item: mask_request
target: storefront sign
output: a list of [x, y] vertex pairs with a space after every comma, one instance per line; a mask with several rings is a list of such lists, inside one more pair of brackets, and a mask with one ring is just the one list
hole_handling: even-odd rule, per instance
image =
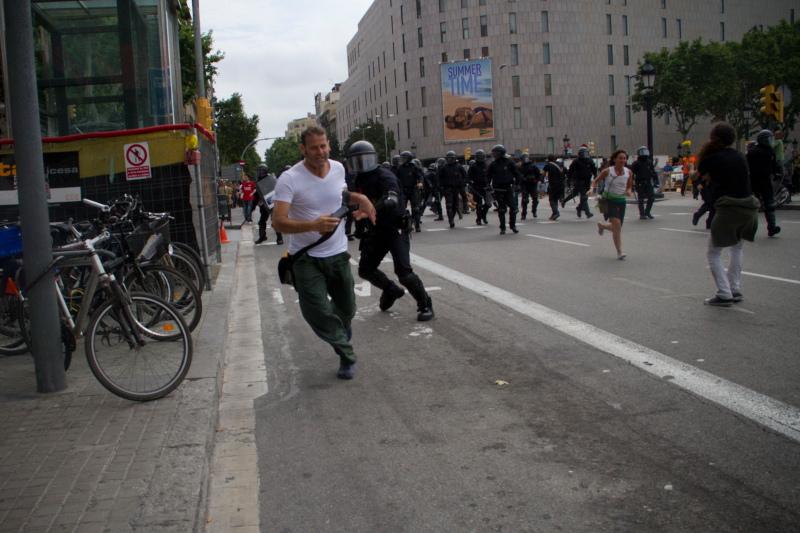
[[485, 58], [476, 60], [440, 64], [442, 99], [444, 142], [454, 142], [493, 139], [495, 135], [494, 128], [491, 59]]
[[125, 159], [126, 179], [129, 181], [139, 180], [152, 178], [150, 162], [150, 155], [148, 142], [141, 142], [124, 145], [123, 150]]
[[[79, 161], [78, 152], [55, 152], [43, 154], [44, 167], [46, 178], [46, 186], [48, 203], [81, 202], [81, 195]], [[19, 201], [17, 190], [17, 169], [13, 154], [0, 154], [0, 205], [18, 205]]]

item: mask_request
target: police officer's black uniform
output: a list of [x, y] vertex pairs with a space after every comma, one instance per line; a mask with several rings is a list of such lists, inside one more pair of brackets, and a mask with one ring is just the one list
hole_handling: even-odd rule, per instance
[[505, 235], [506, 221], [506, 211], [509, 211], [509, 227], [514, 233], [518, 233], [516, 226], [517, 205], [515, 192], [516, 186], [520, 183], [521, 176], [514, 162], [506, 156], [506, 149], [501, 145], [496, 145], [492, 150], [492, 154], [495, 158], [488, 166], [487, 175], [489, 183], [493, 191], [495, 201], [497, 202], [498, 214], [500, 225], [500, 233]]
[[470, 188], [472, 191], [474, 200], [476, 204], [476, 224], [480, 225], [484, 223], [488, 223], [486, 217], [490, 208], [490, 197], [488, 194], [489, 181], [488, 180], [488, 166], [485, 160], [485, 154], [482, 150], [478, 150], [475, 155], [475, 162], [469, 169], [467, 174]]
[[353, 189], [368, 197], [376, 208], [377, 215], [375, 226], [367, 219], [357, 220], [357, 236], [361, 239], [359, 249], [361, 253], [358, 268], [358, 275], [383, 291], [379, 303], [381, 310], [388, 310], [396, 300], [404, 294], [404, 290], [387, 277], [379, 268], [381, 262], [388, 252], [392, 255], [394, 270], [400, 282], [417, 301], [418, 321], [426, 321], [432, 319], [434, 315], [431, 301], [420, 278], [413, 272], [410, 261], [410, 241], [409, 230], [404, 208], [405, 202], [399, 182], [392, 172], [378, 165], [376, 155], [374, 162], [363, 165], [352, 159], [374, 150], [371, 144], [365, 141], [357, 141], [348, 151], [348, 162], [356, 174]]
[[558, 205], [564, 194], [564, 174], [563, 169], [555, 160], [554, 156], [548, 156], [548, 161], [544, 168], [544, 173], [546, 174], [548, 182], [548, 196], [552, 212], [550, 220], [557, 220], [560, 216]]
[[[450, 229], [455, 226], [454, 218], [457, 212], [457, 208], [459, 197], [459, 190], [462, 189], [467, 180], [466, 172], [453, 155], [451, 159], [448, 155], [449, 160], [439, 171], [439, 181], [445, 201], [446, 208]], [[461, 218], [461, 212], [457, 213]]]
[[537, 212], [539, 200], [538, 195], [538, 188], [539, 184], [542, 180], [541, 172], [538, 166], [526, 156], [523, 156], [523, 162], [520, 167], [521, 181], [521, 219], [526, 221], [529, 199], [531, 204], [531, 214], [533, 218], [537, 218]]
[[423, 199], [420, 211], [420, 216], [424, 215], [425, 208], [430, 204], [433, 211], [436, 215], [435, 221], [443, 220], [441, 200], [441, 194], [439, 184], [439, 179], [437, 169], [435, 164], [431, 164], [423, 176]]
[[568, 171], [568, 177], [573, 185], [572, 193], [562, 201], [562, 207], [570, 200], [576, 196], [579, 196], [579, 203], [577, 209], [577, 217], [581, 217], [582, 212], [586, 214], [587, 218], [591, 218], [593, 215], [589, 209], [588, 200], [588, 193], [591, 187], [591, 183], [598, 173], [596, 165], [589, 155], [588, 150], [582, 149], [579, 150], [579, 157], [573, 160]]
[[405, 200], [403, 207], [405, 210], [407, 202], [411, 204], [411, 212], [414, 225], [416, 231], [420, 232], [420, 190], [423, 176], [419, 169], [412, 163], [413, 155], [409, 152], [402, 152], [403, 162], [398, 168], [396, 174], [401, 186]]
[[637, 194], [640, 219], [653, 219], [651, 212], [655, 196], [655, 188], [658, 184], [658, 177], [647, 148], [643, 147], [636, 151], [638, 154], [637, 159], [631, 166], [634, 179], [634, 184]]
[[751, 185], [753, 192], [761, 201], [767, 223], [768, 236], [772, 237], [780, 232], [781, 228], [777, 225], [775, 212], [776, 206], [774, 195], [773, 174], [782, 175], [782, 169], [777, 161], [774, 150], [771, 145], [773, 137], [769, 130], [762, 130], [757, 136], [757, 142], [748, 151], [746, 157], [750, 173]]

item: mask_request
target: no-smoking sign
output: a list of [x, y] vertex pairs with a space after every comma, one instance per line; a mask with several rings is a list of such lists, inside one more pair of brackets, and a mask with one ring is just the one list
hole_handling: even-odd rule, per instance
[[123, 149], [125, 158], [126, 178], [129, 181], [133, 180], [152, 179], [150, 160], [150, 155], [148, 143], [143, 141], [124, 145]]

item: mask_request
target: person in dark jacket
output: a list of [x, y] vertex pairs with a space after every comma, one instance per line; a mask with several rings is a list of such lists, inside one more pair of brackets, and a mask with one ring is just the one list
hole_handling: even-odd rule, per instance
[[782, 170], [776, 159], [773, 147], [774, 137], [770, 130], [763, 130], [756, 135], [756, 143], [747, 151], [747, 161], [750, 173], [751, 186], [755, 194], [761, 202], [767, 223], [768, 236], [772, 237], [778, 234], [782, 229], [777, 225], [775, 213], [776, 208], [773, 185], [773, 175], [782, 176]]
[[642, 145], [637, 151], [637, 159], [631, 166], [634, 178], [634, 184], [638, 199], [638, 207], [641, 220], [653, 219], [651, 212], [655, 197], [655, 189], [658, 185], [658, 177], [651, 159], [649, 149]]
[[475, 152], [475, 160], [474, 164], [470, 166], [468, 173], [469, 186], [472, 191], [474, 200], [476, 205], [476, 225], [481, 225], [488, 222], [486, 216], [490, 208], [490, 196], [487, 189], [489, 185], [487, 176], [488, 168], [486, 161], [486, 155], [484, 151], [480, 149]]
[[417, 301], [417, 321], [428, 321], [434, 317], [432, 302], [420, 278], [413, 271], [410, 260], [410, 236], [405, 214], [403, 192], [397, 178], [391, 172], [377, 164], [377, 153], [368, 141], [358, 141], [349, 148], [347, 156], [348, 165], [356, 174], [354, 184], [355, 190], [371, 200], [376, 210], [376, 219], [374, 224], [365, 219], [357, 221], [357, 234], [361, 240], [359, 247], [361, 253], [358, 268], [358, 275], [382, 290], [378, 306], [383, 311], [388, 310], [406, 292], [389, 278], [378, 268], [387, 253], [391, 253], [395, 272], [400, 282]]
[[439, 183], [444, 197], [449, 225], [450, 228], [454, 228], [455, 224], [454, 220], [457, 213], [460, 219], [462, 215], [458, 207], [460, 192], [467, 180], [467, 176], [465, 170], [458, 162], [454, 151], [448, 151], [445, 158], [445, 164], [439, 170]]
[[538, 195], [538, 189], [539, 185], [542, 180], [542, 175], [539, 168], [530, 158], [528, 154], [522, 154], [522, 163], [520, 167], [521, 181], [520, 187], [522, 192], [521, 199], [521, 219], [526, 221], [527, 215], [527, 211], [529, 200], [531, 204], [531, 212], [532, 218], [536, 218], [539, 200]]
[[439, 184], [438, 171], [436, 163], [431, 163], [423, 176], [423, 199], [420, 211], [420, 216], [424, 215], [425, 208], [429, 205], [436, 216], [434, 220], [439, 221], [443, 220], [443, 216], [441, 201], [441, 194]]
[[560, 216], [558, 205], [564, 194], [564, 173], [562, 168], [556, 161], [555, 155], [551, 154], [547, 157], [547, 161], [543, 170], [548, 182], [548, 188], [549, 202], [551, 207], [552, 213], [549, 221], [556, 221]]
[[507, 157], [506, 150], [503, 145], [498, 144], [493, 147], [491, 151], [494, 160], [488, 165], [487, 178], [497, 204], [501, 235], [506, 234], [506, 211], [509, 211], [509, 227], [514, 234], [518, 233], [516, 226], [517, 205], [515, 192], [521, 178], [519, 171], [513, 161]]
[[591, 187], [591, 183], [598, 173], [596, 165], [590, 156], [588, 148], [582, 146], [578, 152], [578, 158], [573, 161], [568, 171], [568, 177], [573, 185], [572, 193], [561, 202], [563, 208], [566, 202], [579, 195], [579, 203], [577, 209], [577, 217], [581, 218], [582, 212], [586, 214], [587, 219], [593, 216], [589, 209], [588, 200], [588, 193]]
[[397, 170], [396, 175], [403, 190], [403, 195], [406, 203], [402, 206], [405, 210], [407, 204], [411, 203], [411, 213], [416, 233], [421, 231], [420, 224], [419, 198], [422, 185], [422, 180], [423, 176], [421, 170], [414, 163], [414, 158], [412, 152], [405, 151], [400, 154], [402, 159], [402, 163]]
[[[732, 146], [736, 139], [735, 130], [729, 123], [718, 123], [711, 129], [709, 141], [700, 150], [698, 174], [708, 187], [709, 201], [714, 205], [716, 212], [711, 224], [711, 234], [708, 246], [707, 259], [717, 290], [716, 295], [705, 300], [705, 304], [715, 306], [729, 306], [743, 300], [741, 289], [741, 278], [744, 240], [753, 241], [757, 230], [757, 216], [758, 202], [752, 193], [751, 182], [749, 178], [747, 160]], [[730, 248], [730, 262], [726, 271], [723, 265], [721, 255], [724, 248]]]

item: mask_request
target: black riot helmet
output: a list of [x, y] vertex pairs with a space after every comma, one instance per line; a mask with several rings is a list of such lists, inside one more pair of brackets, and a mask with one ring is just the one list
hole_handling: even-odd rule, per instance
[[397, 168], [399, 167], [402, 161], [402, 157], [399, 155], [394, 155], [393, 157], [392, 155], [391, 165], [392, 167]]
[[505, 157], [505, 156], [507, 152], [505, 147], [501, 144], [498, 144], [493, 147], [491, 151], [493, 156], [497, 159]]
[[578, 151], [578, 157], [584, 159], [588, 158], [590, 157], [590, 153], [587, 147], [580, 147]]
[[451, 151], [446, 152], [445, 159], [447, 163], [452, 163], [456, 161], [456, 156], [455, 152], [451, 150]]
[[523, 153], [521, 157], [521, 161], [524, 163], [528, 163], [530, 161], [530, 157], [529, 154], [525, 153]]
[[773, 146], [774, 142], [774, 136], [771, 130], [765, 129], [759, 132], [756, 137], [756, 143], [762, 146]]
[[446, 159], [444, 158], [438, 158], [436, 162], [437, 167], [440, 168], [444, 167], [446, 163]]
[[430, 165], [429, 163], [428, 170], [431, 171], [436, 171], [437, 167], [436, 163], [431, 163]]
[[421, 161], [419, 159], [415, 158], [411, 160], [411, 162], [413, 166], [420, 170], [423, 170], [423, 166]]
[[650, 153], [649, 149], [645, 146], [640, 146], [637, 150], [637, 154], [638, 158], [649, 158], [650, 154]]
[[405, 151], [401, 152], [400, 156], [405, 164], [411, 163], [414, 158], [413, 154], [409, 151]]
[[479, 162], [484, 162], [486, 158], [486, 154], [484, 150], [480, 149], [478, 149], [475, 153], [475, 160]]
[[391, 169], [391, 163], [388, 161], [383, 161], [385, 162], [381, 163], [381, 166], [387, 169]]
[[372, 144], [364, 140], [354, 142], [347, 151], [347, 163], [352, 172], [359, 174], [372, 171], [378, 167], [378, 156]]

